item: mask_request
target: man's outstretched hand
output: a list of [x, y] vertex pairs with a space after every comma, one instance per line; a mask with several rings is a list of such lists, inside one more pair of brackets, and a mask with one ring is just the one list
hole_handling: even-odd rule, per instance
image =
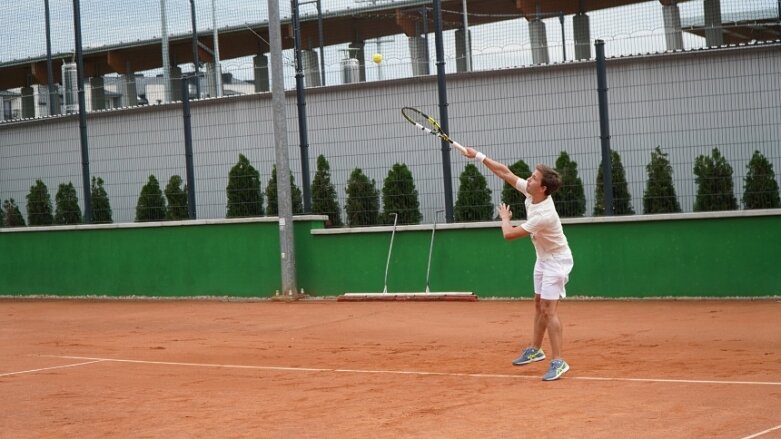
[[498, 208], [498, 212], [501, 219], [509, 221], [512, 217], [512, 212], [510, 208], [507, 204], [503, 203], [501, 203]]

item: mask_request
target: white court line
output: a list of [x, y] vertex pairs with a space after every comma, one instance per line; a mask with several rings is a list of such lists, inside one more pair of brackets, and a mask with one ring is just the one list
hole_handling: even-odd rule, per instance
[[[486, 378], [533, 379], [541, 379], [536, 375], [498, 374], [439, 372], [384, 370], [317, 368], [241, 365], [158, 361], [72, 356], [42, 355], [44, 357], [85, 360], [125, 363], [196, 367], [205, 367], [239, 369], [281, 371], [324, 372], [346, 373], [385, 374], [429, 376], [440, 376]], [[650, 382], [665, 383], [700, 384], [760, 385], [773, 386], [781, 386], [781, 382], [698, 380], [674, 379], [636, 378], [598, 377], [569, 376], [568, 379], [598, 381]]]
[[675, 379], [634, 378], [596, 377], [573, 377], [573, 378], [582, 380], [603, 381], [616, 381], [639, 382], [677, 383], [692, 384], [726, 384], [749, 385], [758, 385], [781, 386], [781, 382], [744, 381], [716, 380], [697, 380]]
[[[64, 365], [42, 368], [13, 372], [0, 374], [0, 378], [1, 377], [24, 374], [56, 369], [73, 367], [91, 364], [101, 362], [106, 360], [100, 359], [91, 359], [94, 361], [89, 361], [80, 363]], [[65, 357], [61, 357], [51, 356], [57, 358], [67, 358]]]
[[752, 439], [763, 435], [771, 432], [777, 430], [781, 429], [781, 424], [780, 424], [776, 426], [760, 432], [747, 436], [741, 439]]

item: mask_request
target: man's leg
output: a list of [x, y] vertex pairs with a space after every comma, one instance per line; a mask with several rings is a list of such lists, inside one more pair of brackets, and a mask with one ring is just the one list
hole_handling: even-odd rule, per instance
[[548, 333], [552, 352], [552, 359], [562, 359], [561, 353], [563, 334], [562, 326], [558, 317], [557, 312], [558, 300], [550, 300], [540, 299], [540, 308], [541, 321], [543, 321]]
[[538, 259], [535, 263], [533, 274], [535, 296], [535, 311], [532, 346], [540, 350], [541, 348], [546, 328], [546, 322], [545, 322], [541, 307], [541, 295], [544, 277], [543, 262]]
[[533, 338], [531, 346], [524, 349], [519, 357], [513, 360], [512, 364], [518, 366], [542, 360], [546, 358], [544, 353], [541, 348], [542, 341], [546, 330], [546, 325], [541, 310], [540, 299], [540, 295], [535, 295], [535, 314], [533, 324]]
[[541, 307], [541, 297], [539, 294], [535, 294], [535, 311], [532, 346], [536, 348], [540, 349], [541, 347], [546, 329], [547, 323], [543, 315]]
[[567, 257], [552, 258], [544, 267], [544, 278], [542, 283], [541, 300], [541, 315], [546, 324], [551, 346], [552, 360], [548, 371], [542, 378], [546, 381], [556, 380], [569, 370], [569, 366], [562, 357], [563, 329], [557, 313], [559, 299], [565, 296], [565, 286], [568, 280], [568, 276], [573, 264], [571, 258]]
[[551, 300], [541, 299], [541, 311], [543, 318], [547, 323], [547, 329], [552, 350], [552, 359], [549, 370], [543, 376], [543, 381], [550, 381], [558, 379], [569, 370], [569, 366], [565, 360], [561, 357], [562, 337], [562, 327], [557, 314], [558, 300]]

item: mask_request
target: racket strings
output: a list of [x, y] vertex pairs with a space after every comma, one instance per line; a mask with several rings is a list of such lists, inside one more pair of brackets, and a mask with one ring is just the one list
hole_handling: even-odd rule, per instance
[[423, 113], [417, 110], [410, 108], [405, 108], [403, 111], [404, 116], [408, 118], [409, 120], [430, 130], [435, 133], [441, 132], [441, 129], [437, 122], [429, 117]]

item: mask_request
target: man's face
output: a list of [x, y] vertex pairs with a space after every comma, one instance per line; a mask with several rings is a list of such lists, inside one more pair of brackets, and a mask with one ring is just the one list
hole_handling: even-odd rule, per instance
[[528, 179], [527, 177], [527, 192], [533, 196], [542, 194], [544, 195], [545, 188], [542, 184], [542, 174], [536, 169]]

